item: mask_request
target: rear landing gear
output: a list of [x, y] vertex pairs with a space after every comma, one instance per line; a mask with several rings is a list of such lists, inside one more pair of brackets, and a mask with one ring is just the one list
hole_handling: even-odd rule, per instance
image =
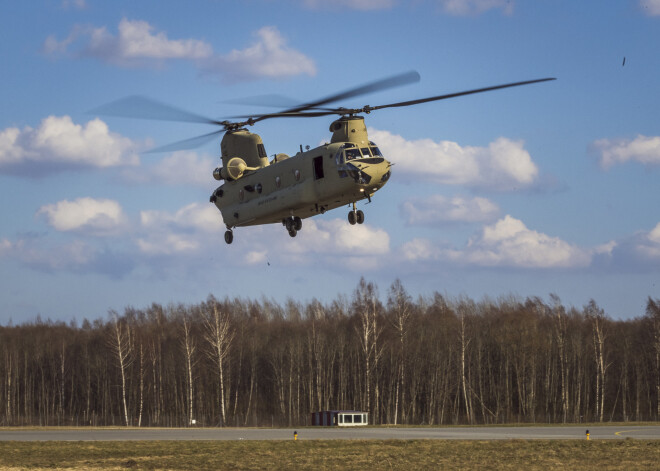
[[231, 244], [233, 241], [233, 233], [231, 229], [230, 229], [225, 232], [224, 237], [225, 241], [227, 244]]
[[291, 217], [283, 219], [282, 223], [286, 228], [291, 238], [292, 237], [296, 237], [298, 231], [302, 230], [302, 220], [297, 216]]

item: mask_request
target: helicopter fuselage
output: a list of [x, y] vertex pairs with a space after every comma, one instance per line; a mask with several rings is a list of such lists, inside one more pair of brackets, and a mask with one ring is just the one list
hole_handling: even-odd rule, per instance
[[369, 142], [362, 148], [351, 142], [327, 144], [295, 155], [254, 171], [248, 171], [239, 179], [225, 182], [212, 194], [212, 200], [221, 212], [225, 224], [228, 228], [281, 222], [288, 217], [297, 217], [304, 219], [349, 204], [372, 197], [389, 179], [391, 163], [383, 157], [375, 144]]

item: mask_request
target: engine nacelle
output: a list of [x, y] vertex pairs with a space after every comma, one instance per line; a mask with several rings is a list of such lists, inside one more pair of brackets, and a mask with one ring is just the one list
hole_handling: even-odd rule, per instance
[[249, 167], [243, 159], [238, 157], [234, 157], [229, 159], [226, 166], [221, 168], [216, 168], [213, 173], [214, 179], [219, 180], [223, 179], [228, 181], [237, 180], [242, 177], [245, 171], [250, 171], [257, 170], [259, 168]]

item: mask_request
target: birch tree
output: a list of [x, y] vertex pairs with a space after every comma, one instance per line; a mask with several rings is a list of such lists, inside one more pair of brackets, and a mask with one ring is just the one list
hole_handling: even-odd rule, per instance
[[187, 418], [188, 426], [192, 425], [194, 414], [193, 410], [194, 400], [193, 367], [196, 361], [195, 353], [196, 351], [196, 343], [192, 335], [191, 328], [191, 320], [189, 315], [184, 312], [182, 316], [182, 321], [181, 328], [183, 335], [181, 341], [186, 367], [186, 382]]
[[225, 426], [227, 417], [226, 410], [225, 383], [225, 368], [224, 363], [229, 353], [234, 334], [231, 328], [231, 324], [229, 315], [226, 311], [219, 311], [216, 301], [211, 301], [212, 307], [208, 309], [204, 320], [204, 324], [206, 329], [205, 338], [210, 347], [208, 355], [215, 364], [217, 368], [219, 387], [219, 405], [221, 413], [222, 426]]
[[126, 426], [130, 425], [127, 402], [127, 391], [126, 380], [127, 372], [133, 361], [132, 343], [130, 325], [124, 320], [120, 320], [118, 315], [114, 310], [111, 314], [113, 322], [113, 329], [112, 333], [111, 346], [115, 354], [120, 371], [121, 377], [121, 396], [123, 408], [124, 422]]

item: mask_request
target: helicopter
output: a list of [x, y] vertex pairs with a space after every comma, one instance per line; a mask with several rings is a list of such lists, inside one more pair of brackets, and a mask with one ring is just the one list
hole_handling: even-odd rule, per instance
[[[413, 100], [374, 106], [365, 105], [359, 108], [329, 108], [325, 105], [369, 93], [419, 81], [421, 77], [415, 70], [375, 81], [317, 100], [290, 107], [278, 112], [236, 117], [239, 121], [215, 120], [180, 109], [140, 96], [129, 97], [98, 108], [94, 111], [105, 115], [203, 123], [220, 126], [219, 130], [152, 150], [149, 152], [164, 152], [198, 147], [224, 133], [220, 146], [222, 166], [213, 170], [213, 178], [225, 182], [213, 191], [209, 200], [220, 210], [226, 229], [224, 238], [227, 245], [233, 242], [235, 228], [281, 222], [292, 238], [302, 229], [302, 220], [347, 205], [351, 208], [347, 216], [350, 225], [363, 224], [365, 220], [364, 212], [356, 207], [357, 201], [370, 200], [390, 180], [392, 163], [387, 160], [376, 143], [369, 139], [363, 115], [382, 109], [408, 106], [473, 94], [555, 80], [555, 78], [544, 78], [503, 84]], [[282, 118], [315, 118], [333, 115], [339, 116], [330, 125], [329, 130], [332, 134], [330, 141], [316, 148], [301, 148], [293, 157], [283, 153], [274, 154], [270, 160], [260, 135], [248, 131], [247, 127], [267, 119]]]

